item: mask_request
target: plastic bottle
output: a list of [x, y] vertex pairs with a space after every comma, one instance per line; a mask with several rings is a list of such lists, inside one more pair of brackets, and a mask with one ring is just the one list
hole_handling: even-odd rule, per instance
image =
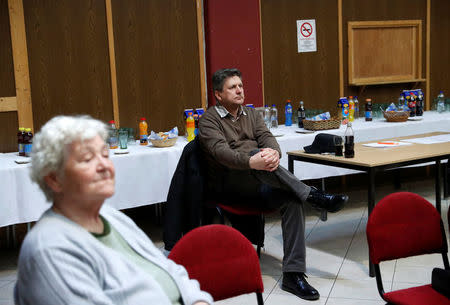
[[139, 131], [140, 145], [148, 145], [148, 125], [145, 117], [141, 117], [139, 125]]
[[297, 111], [298, 123], [298, 127], [300, 128], [304, 128], [303, 124], [303, 120], [306, 118], [306, 114], [304, 106], [304, 102], [302, 101], [300, 101], [300, 103], [299, 107]]
[[274, 128], [278, 128], [278, 112], [275, 104], [273, 104], [271, 110], [271, 127]]
[[353, 96], [349, 96], [348, 104], [349, 106], [349, 114], [348, 118], [350, 122], [353, 122], [354, 120], [355, 105], [354, 103]]
[[20, 127], [18, 132], [17, 135], [18, 146], [19, 156], [25, 156], [24, 143], [25, 128], [24, 127]]
[[424, 101], [423, 100], [423, 94], [420, 90], [416, 99], [416, 116], [423, 116]]
[[194, 114], [193, 116], [194, 120], [194, 125], [195, 127], [194, 132], [194, 136], [197, 136], [198, 134], [198, 128], [199, 116], [198, 114]]
[[443, 113], [445, 110], [445, 102], [443, 90], [442, 92], [441, 90], [437, 97], [437, 112], [439, 113]]
[[27, 128], [25, 129], [24, 140], [24, 150], [26, 158], [31, 156], [32, 146], [33, 132], [32, 134], [31, 128]]
[[347, 98], [341, 98], [342, 112], [342, 119], [344, 120], [349, 118], [349, 106]]
[[110, 120], [109, 123], [110, 124], [109, 129], [109, 135], [108, 140], [110, 150], [111, 149], [117, 149], [118, 147], [118, 133], [114, 120]]
[[292, 126], [292, 106], [290, 100], [287, 100], [287, 102], [285, 108], [285, 126]]
[[270, 129], [271, 127], [271, 113], [269, 105], [266, 104], [264, 108], [264, 122], [267, 128]]
[[187, 138], [188, 142], [192, 141], [195, 137], [195, 121], [193, 117], [192, 112], [189, 112], [186, 120], [186, 124]]
[[352, 124], [350, 121], [347, 125], [347, 126], [346, 130], [344, 134], [345, 140], [345, 149], [344, 154], [345, 158], [354, 158], [355, 153], [354, 150], [354, 132], [352, 128]]
[[365, 121], [371, 121], [373, 120], [372, 113], [372, 103], [370, 98], [368, 98], [367, 100], [366, 98], [365, 111]]
[[398, 99], [398, 107], [397, 107], [399, 111], [403, 110], [403, 108], [405, 104], [405, 99], [403, 94], [400, 94], [399, 98]]
[[416, 113], [416, 104], [415, 95], [412, 93], [411, 92], [408, 101], [408, 105], [410, 113], [410, 117], [415, 117]]
[[353, 100], [354, 100], [354, 118], [357, 119], [358, 119], [360, 115], [360, 111], [359, 102], [357, 98], [357, 96], [355, 96]]

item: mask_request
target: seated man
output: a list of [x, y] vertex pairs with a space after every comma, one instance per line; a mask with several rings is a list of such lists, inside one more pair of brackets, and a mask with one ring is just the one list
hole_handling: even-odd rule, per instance
[[344, 195], [334, 195], [326, 194], [313, 187], [308, 186], [303, 183], [287, 170], [279, 165], [281, 154], [280, 148], [276, 140], [266, 127], [260, 115], [253, 109], [243, 107], [244, 101], [244, 90], [240, 71], [236, 69], [223, 69], [215, 72], [212, 78], [214, 94], [218, 105], [209, 108], [199, 121], [199, 139], [208, 161], [208, 187], [231, 205], [237, 197], [241, 203], [243, 198], [251, 198], [250, 202], [256, 202], [268, 207], [281, 207], [284, 255], [283, 260], [283, 278], [282, 289], [290, 292], [304, 299], [315, 300], [319, 298], [319, 292], [307, 283], [305, 277], [306, 265], [305, 261], [306, 251], [304, 232], [305, 228], [303, 208], [303, 203], [308, 202], [318, 209], [325, 209], [331, 212], [338, 212], [349, 198]]

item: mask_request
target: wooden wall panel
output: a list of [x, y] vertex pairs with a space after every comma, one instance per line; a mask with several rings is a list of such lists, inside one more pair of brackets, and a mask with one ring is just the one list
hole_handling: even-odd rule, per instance
[[165, 131], [177, 126], [183, 133], [185, 124], [182, 118], [184, 108], [201, 107], [201, 85], [199, 63], [196, 12], [196, 1], [174, 0], [167, 1], [153, 0], [112, 0], [112, 10], [114, 30], [120, 119], [121, 125], [137, 128], [140, 117], [145, 116], [149, 124], [149, 129], [156, 131]]
[[113, 118], [109, 64], [106, 17], [104, 0], [26, 0], [24, 4], [24, 10], [28, 49], [31, 89], [35, 130], [39, 130], [41, 126], [53, 116], [61, 114], [88, 114], [101, 120], [107, 121]]
[[446, 0], [431, 0], [431, 28], [430, 41], [431, 45], [430, 86], [430, 99], [432, 100], [437, 97], [440, 90], [443, 90], [446, 97], [450, 97], [450, 17], [450, 1]]
[[[347, 35], [347, 25], [348, 21], [364, 21], [387, 20], [413, 20], [417, 19], [422, 20], [422, 78], [425, 78], [426, 50], [426, 28], [427, 0], [380, 0], [376, 1], [370, 0], [345, 0], [343, 3], [343, 24], [344, 70], [344, 93], [346, 96], [353, 95], [359, 95], [360, 87], [352, 86], [348, 86], [348, 59], [347, 46], [348, 42]], [[402, 89], [420, 88], [425, 91], [425, 82], [417, 84], [406, 83], [402, 84], [382, 85], [367, 86], [358, 98], [363, 108], [365, 98], [372, 98], [373, 102], [378, 103], [396, 102]], [[392, 43], [397, 43], [393, 40]]]
[[[306, 108], [334, 110], [339, 96], [338, 29], [337, 1], [279, 0], [261, 0], [264, 89], [265, 100], [266, 104], [276, 104], [282, 114], [285, 103], [288, 98], [292, 100], [294, 109], [298, 109], [299, 101], [303, 100]], [[316, 19], [317, 52], [303, 53], [297, 53], [297, 39], [296, 20]], [[280, 114], [279, 119], [284, 123], [284, 115]]]
[[[16, 95], [15, 88], [14, 71], [11, 42], [8, 7], [8, 3], [7, 0], [0, 0], [0, 97], [10, 97]], [[18, 127], [17, 112], [14, 111], [10, 112], [0, 112], [0, 152], [8, 152], [17, 150], [16, 136]]]

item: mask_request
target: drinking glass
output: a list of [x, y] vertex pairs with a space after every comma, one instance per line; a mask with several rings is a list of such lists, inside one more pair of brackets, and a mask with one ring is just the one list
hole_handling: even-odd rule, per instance
[[127, 149], [128, 137], [128, 130], [126, 129], [122, 129], [122, 127], [119, 131], [119, 145], [120, 149]]
[[134, 129], [129, 127], [125, 129], [129, 130], [128, 131], [128, 145], [136, 145], [136, 140], [135, 138]]
[[343, 137], [339, 136], [334, 136], [333, 141], [334, 141], [335, 149], [335, 156], [343, 156], [343, 146], [344, 142]]

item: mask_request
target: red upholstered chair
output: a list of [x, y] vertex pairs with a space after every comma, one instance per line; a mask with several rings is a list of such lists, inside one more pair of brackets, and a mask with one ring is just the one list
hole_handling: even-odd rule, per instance
[[189, 232], [176, 243], [169, 255], [169, 258], [185, 267], [190, 277], [199, 281], [201, 289], [211, 294], [215, 301], [224, 299], [248, 293], [256, 292], [258, 304], [263, 304], [262, 294], [263, 290], [263, 286], [260, 267], [258, 258], [252, 244], [238, 231], [228, 226], [215, 224], [199, 227]]
[[233, 214], [241, 216], [256, 215], [260, 217], [259, 226], [257, 229], [257, 241], [256, 239], [257, 253], [258, 257], [260, 257], [261, 248], [262, 248], [264, 244], [265, 214], [274, 213], [278, 209], [262, 208], [255, 204], [254, 207], [243, 205], [235, 204], [237, 205], [228, 205], [224, 203], [213, 200], [208, 202], [208, 206], [215, 206], [219, 213], [222, 224], [225, 224], [224, 214], [223, 211]]
[[369, 217], [366, 231], [369, 248], [369, 256], [374, 265], [378, 290], [382, 298], [390, 304], [435, 304], [450, 304], [449, 299], [435, 291], [430, 285], [426, 285], [384, 293], [380, 269], [380, 262], [424, 254], [441, 253], [445, 269], [450, 269], [447, 255], [448, 249], [443, 223], [437, 211], [433, 205], [417, 194], [406, 192], [397, 192], [389, 195], [382, 199], [375, 207]]

